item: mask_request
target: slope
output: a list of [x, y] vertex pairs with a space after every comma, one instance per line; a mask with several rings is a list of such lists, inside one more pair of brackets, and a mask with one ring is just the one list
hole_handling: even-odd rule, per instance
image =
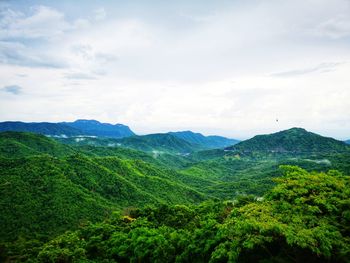
[[130, 207], [140, 207], [156, 203], [183, 204], [198, 203], [205, 199], [204, 195], [186, 186], [176, 179], [176, 174], [167, 171], [137, 160], [122, 160], [116, 157], [90, 158], [79, 154], [75, 154], [63, 159], [60, 159], [46, 155], [15, 159], [0, 159], [0, 194], [1, 198], [0, 205], [2, 227], [0, 231], [1, 241], [14, 240], [20, 236], [33, 238], [37, 235], [53, 235], [75, 227], [83, 221], [93, 221], [100, 220], [109, 214], [112, 210]]
[[193, 144], [188, 142], [187, 141], [170, 134], [164, 134], [158, 133], [160, 134], [153, 134], [141, 136], [135, 136], [124, 138], [119, 140], [120, 146], [148, 152], [152, 152], [154, 153], [161, 152], [159, 153], [165, 152], [179, 154], [187, 154], [194, 151], [198, 150], [202, 148], [200, 145]]
[[258, 135], [248, 140], [243, 141], [233, 146], [226, 148], [226, 150], [234, 150], [244, 152], [252, 152], [257, 151], [266, 152], [289, 153], [310, 153], [314, 152], [318, 153], [323, 152], [343, 152], [348, 151], [350, 147], [343, 142], [307, 131], [301, 128], [293, 128], [268, 135]]
[[239, 142], [240, 141], [219, 136], [205, 136], [200, 133], [195, 133], [191, 131], [181, 131], [177, 132], [169, 132], [169, 135], [170, 134], [187, 141], [190, 143], [200, 145], [205, 149], [209, 149], [222, 148], [233, 145]]
[[67, 155], [76, 152], [71, 146], [65, 145], [59, 143], [43, 135], [25, 132], [2, 132], [0, 135], [0, 157], [12, 158], [21, 157], [40, 154], [47, 154], [58, 157]]

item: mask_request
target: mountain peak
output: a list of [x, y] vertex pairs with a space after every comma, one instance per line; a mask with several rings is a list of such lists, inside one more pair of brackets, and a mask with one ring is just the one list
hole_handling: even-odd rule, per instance
[[290, 129], [270, 134], [264, 135], [258, 135], [248, 140], [239, 143], [226, 149], [231, 150], [236, 150], [240, 151], [249, 152], [259, 151], [264, 152], [303, 153], [332, 151], [334, 152], [341, 151], [345, 151], [350, 148], [343, 142], [336, 140], [332, 138], [324, 137], [320, 135], [310, 132], [302, 128], [295, 127]]
[[298, 127], [294, 127], [286, 130], [280, 131], [283, 132], [289, 132], [302, 134], [309, 133], [306, 129]]
[[96, 120], [80, 119], [77, 120], [73, 122], [64, 122], [63, 124], [73, 127], [82, 131], [86, 135], [90, 135], [104, 137], [121, 138], [131, 136], [135, 134], [130, 130], [128, 126], [120, 124], [115, 124], [115, 125], [108, 123], [102, 123]]

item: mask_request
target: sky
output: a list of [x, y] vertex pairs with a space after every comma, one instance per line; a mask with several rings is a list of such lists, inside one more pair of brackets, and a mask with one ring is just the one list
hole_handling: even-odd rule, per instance
[[104, 122], [125, 124], [138, 134], [185, 130], [245, 139], [257, 134], [270, 133], [294, 127], [302, 127], [310, 131], [340, 139], [350, 139], [350, 0], [290, 0], [172, 1], [50, 1], [14, 0], [0, 2], [0, 121], [14, 120], [31, 122], [44, 121], [54, 122], [81, 119], [94, 119]]

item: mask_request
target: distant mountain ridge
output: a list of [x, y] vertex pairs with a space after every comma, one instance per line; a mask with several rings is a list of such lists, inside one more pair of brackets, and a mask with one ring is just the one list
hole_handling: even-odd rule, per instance
[[224, 137], [216, 136], [205, 136], [199, 133], [195, 133], [188, 131], [186, 132], [179, 132], [159, 133], [144, 135], [136, 135], [123, 138], [101, 138], [99, 137], [93, 138], [86, 136], [63, 138], [56, 138], [61, 142], [72, 145], [81, 145], [79, 146], [87, 145], [101, 147], [101, 146], [130, 148], [131, 149], [139, 150], [147, 152], [151, 152], [154, 154], [170, 153], [184, 155], [201, 150], [209, 150], [223, 147], [234, 144], [238, 141], [232, 139], [228, 139]]
[[78, 121], [70, 122], [51, 123], [47, 122], [30, 122], [30, 123], [15, 121], [0, 122], [0, 131], [13, 131], [30, 132], [37, 133], [45, 135], [54, 136], [67, 136], [67, 137], [83, 135], [103, 137], [117, 138], [121, 138], [130, 136], [135, 135], [128, 126], [121, 124], [117, 124], [101, 123], [95, 120], [76, 120]]
[[[92, 136], [104, 138], [121, 139], [129, 137], [135, 137], [127, 141], [117, 142], [125, 146], [136, 149], [150, 151], [157, 150], [164, 151], [166, 144], [169, 144], [170, 151], [175, 152], [176, 150], [183, 153], [193, 151], [194, 149], [198, 150], [222, 148], [233, 145], [239, 142], [238, 140], [226, 138], [226, 137], [211, 135], [213, 136], [204, 136], [203, 134], [190, 131], [183, 131], [163, 133], [159, 133], [137, 136], [128, 126], [121, 124], [102, 123], [96, 120], [79, 119], [73, 122], [61, 122], [57, 123], [41, 122], [29, 122], [31, 123], [15, 121], [0, 122], [0, 132], [5, 131], [30, 132], [41, 134], [49, 136], [67, 138], [65, 137]], [[99, 142], [96, 140], [96, 147]], [[161, 140], [164, 145], [161, 145]]]
[[30, 132], [37, 133], [45, 135], [60, 136], [64, 135], [67, 136], [74, 136], [81, 135], [82, 131], [79, 130], [75, 128], [62, 124], [57, 123], [41, 122], [31, 122], [29, 123], [17, 121], [7, 121], [5, 122], [0, 122], [0, 132], [7, 131]]
[[177, 132], [169, 132], [169, 135], [170, 134], [187, 141], [194, 144], [200, 145], [208, 149], [222, 148], [233, 145], [239, 142], [238, 140], [226, 138], [227, 137], [217, 136], [204, 136], [203, 134], [199, 133], [195, 133], [191, 131], [181, 131]]
[[63, 122], [59, 123], [80, 130], [84, 132], [84, 135], [89, 135], [103, 137], [120, 138], [127, 137], [135, 135], [135, 134], [128, 126], [121, 124], [115, 124], [115, 125], [108, 123], [102, 123], [98, 121], [94, 120], [88, 120], [80, 119], [73, 122]]
[[311, 152], [331, 152], [346, 151], [350, 150], [350, 148], [345, 142], [339, 141], [333, 138], [326, 137], [310, 132], [309, 132], [302, 128], [292, 128], [290, 129], [271, 134], [265, 135], [257, 135], [250, 139], [241, 142], [233, 146], [226, 148], [226, 150], [235, 150], [245, 152], [256, 152], [254, 151], [285, 153], [292, 152], [296, 153]]

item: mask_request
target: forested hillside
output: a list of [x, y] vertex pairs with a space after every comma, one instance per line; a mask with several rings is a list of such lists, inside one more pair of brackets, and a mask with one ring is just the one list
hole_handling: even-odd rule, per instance
[[221, 148], [222, 148], [233, 145], [239, 142], [238, 141], [238, 140], [226, 138], [221, 136], [205, 136], [200, 133], [196, 133], [189, 131], [184, 131], [180, 132], [172, 132], [168, 133], [194, 144], [200, 145], [204, 148], [210, 149]]
[[0, 261], [8, 262], [215, 262], [346, 262], [349, 255], [349, 195], [350, 153], [345, 143], [297, 129], [292, 129], [271, 135], [258, 136], [229, 148], [211, 149], [190, 142], [171, 134], [158, 134], [142, 136], [132, 136], [124, 139], [78, 137], [53, 139], [39, 134], [20, 132], [0, 132], [0, 212]]
[[106, 221], [96, 224], [88, 224], [75, 231], [70, 231], [33, 250], [27, 250], [23, 257], [33, 259], [39, 262], [175, 262], [212, 262], [348, 262], [350, 244], [349, 239], [350, 212], [348, 204], [350, 195], [350, 178], [334, 171], [326, 173], [309, 173], [297, 167], [288, 166], [282, 167], [283, 176], [275, 180], [278, 184], [264, 196], [262, 200], [249, 196], [230, 202], [210, 201], [197, 206], [177, 206], [161, 205], [139, 209], [133, 209], [114, 214]]
[[304, 129], [300, 128], [294, 128], [268, 135], [258, 135], [248, 140], [239, 143], [231, 147], [227, 148], [227, 150], [234, 150], [246, 152], [251, 152], [258, 151], [267, 152], [290, 153], [297, 153], [301, 154], [304, 153], [308, 154], [312, 152], [318, 153], [323, 152], [331, 152], [348, 151], [350, 147], [343, 142], [330, 138], [324, 137], [314, 133], [309, 132]]
[[160, 153], [165, 152], [184, 155], [197, 150], [205, 148], [200, 145], [191, 143], [183, 139], [170, 134], [149, 134], [151, 135], [138, 136], [134, 136], [126, 138], [120, 139], [119, 142], [120, 146], [148, 152], [152, 152], [156, 154], [160, 152]]
[[0, 157], [14, 158], [42, 154], [48, 154], [57, 157], [64, 156], [75, 153], [76, 150], [66, 145], [61, 144], [43, 135], [30, 133], [16, 132], [4, 132], [0, 134]]

